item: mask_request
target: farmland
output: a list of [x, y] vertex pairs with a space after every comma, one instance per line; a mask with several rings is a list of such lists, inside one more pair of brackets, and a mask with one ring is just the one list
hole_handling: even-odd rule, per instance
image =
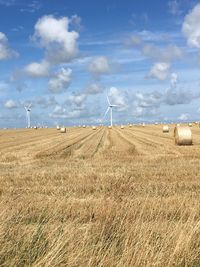
[[118, 127], [109, 128], [105, 127], [97, 127], [96, 131], [89, 128], [68, 128], [66, 133], [62, 134], [55, 129], [38, 129], [0, 130], [0, 245], [0, 266], [74, 266], [114, 266], [200, 266], [200, 127], [192, 126], [193, 138], [193, 146], [175, 146], [173, 136], [173, 126], [169, 127], [171, 132], [163, 134], [161, 125], [148, 125], [131, 127], [126, 126], [123, 130]]

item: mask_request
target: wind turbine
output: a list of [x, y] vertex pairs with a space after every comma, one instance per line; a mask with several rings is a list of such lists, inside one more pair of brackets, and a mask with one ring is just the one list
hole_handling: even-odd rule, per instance
[[110, 109], [110, 125], [112, 128], [113, 124], [113, 107], [117, 107], [120, 105], [115, 105], [110, 103], [110, 101], [108, 97], [108, 95], [106, 95], [108, 104], [108, 107], [104, 115], [103, 119], [104, 119], [109, 111]]
[[26, 111], [27, 123], [27, 128], [30, 128], [31, 126], [31, 122], [30, 118], [31, 106], [33, 105], [30, 104], [25, 106], [24, 107]]

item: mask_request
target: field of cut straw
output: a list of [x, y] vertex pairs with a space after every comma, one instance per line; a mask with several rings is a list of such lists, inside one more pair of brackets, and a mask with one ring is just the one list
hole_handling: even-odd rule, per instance
[[175, 146], [172, 125], [169, 133], [162, 133], [162, 125], [150, 126], [139, 126], [109, 129], [105, 127], [97, 127], [96, 131], [91, 128], [68, 128], [66, 133], [62, 134], [55, 129], [0, 130], [0, 266], [8, 267], [37, 266], [104, 267], [149, 266], [167, 267], [176, 266], [200, 266], [200, 128], [193, 126], [193, 146]]

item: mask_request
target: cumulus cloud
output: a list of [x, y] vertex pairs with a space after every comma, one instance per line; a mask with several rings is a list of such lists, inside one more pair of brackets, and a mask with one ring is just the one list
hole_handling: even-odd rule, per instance
[[47, 60], [53, 64], [64, 63], [69, 62], [78, 56], [78, 51], [77, 41], [79, 34], [75, 31], [70, 31], [69, 28], [71, 20], [68, 17], [56, 18], [52, 15], [48, 16], [44, 16], [38, 20], [35, 26], [35, 32], [33, 38], [38, 41], [39, 41], [40, 45], [46, 49], [46, 56]]
[[154, 117], [154, 116], [158, 115], [158, 110], [155, 108], [146, 108], [137, 106], [132, 110], [131, 114], [132, 112], [133, 117], [140, 118]]
[[73, 119], [78, 118], [82, 116], [82, 111], [77, 109], [72, 110], [68, 111], [63, 107], [59, 105], [58, 105], [54, 108], [53, 112], [49, 114], [49, 117], [55, 119]]
[[115, 87], [111, 87], [108, 93], [109, 101], [110, 99], [111, 104], [119, 105], [119, 109], [122, 110], [126, 109], [127, 107], [127, 101], [124, 94], [119, 89]]
[[46, 97], [42, 96], [37, 98], [36, 98], [34, 102], [36, 105], [40, 105], [42, 108], [46, 108], [51, 107], [57, 105], [57, 102], [54, 96], [50, 96]]
[[63, 115], [66, 111], [66, 109], [61, 106], [58, 105], [54, 108], [53, 113], [56, 114]]
[[149, 75], [148, 73], [147, 78], [154, 78], [160, 80], [166, 80], [168, 77], [170, 68], [170, 64], [168, 63], [162, 62], [158, 62], [157, 64], [156, 62], [150, 70]]
[[182, 27], [182, 31], [187, 40], [188, 45], [192, 47], [200, 48], [200, 4], [197, 4], [186, 16], [183, 23]]
[[93, 95], [98, 94], [103, 92], [104, 88], [101, 84], [97, 83], [93, 83], [91, 84], [86, 88], [85, 93], [89, 95]]
[[84, 102], [85, 102], [87, 98], [87, 94], [83, 93], [81, 93], [74, 95], [70, 95], [68, 99], [69, 102], [70, 100], [71, 105], [76, 105], [74, 106], [81, 107], [82, 109]]
[[162, 94], [156, 91], [155, 91], [151, 93], [146, 93], [138, 92], [135, 94], [134, 101], [138, 107], [143, 108], [159, 107], [162, 98]]
[[175, 90], [176, 89], [170, 88], [169, 89], [168, 88], [163, 96], [163, 103], [169, 105], [173, 106], [174, 105], [184, 104], [188, 104], [194, 99], [199, 97], [198, 94], [195, 94], [193, 93], [189, 90], [184, 90], [183, 88], [179, 88]]
[[14, 100], [10, 99], [11, 100], [7, 100], [4, 104], [4, 107], [8, 109], [13, 109], [18, 107], [18, 105]]
[[44, 60], [42, 61], [38, 63], [39, 62], [34, 62], [26, 66], [25, 66], [24, 70], [26, 74], [32, 77], [45, 77], [49, 75], [49, 71], [50, 65], [47, 61]]
[[[169, 62], [169, 63], [178, 59], [181, 59], [183, 55], [183, 50], [179, 47], [177, 45], [173, 45], [171, 44], [167, 46], [163, 47], [149, 43], [145, 42], [144, 39], [146, 39], [149, 41], [147, 37], [145, 36], [147, 35], [146, 30], [144, 34], [140, 33], [141, 36], [137, 35], [133, 35], [129, 37], [125, 44], [131, 47], [131, 46], [135, 47], [141, 51], [142, 55], [152, 60], [164, 62]], [[157, 41], [155, 36], [151, 36], [149, 37], [150, 41], [152, 39]]]
[[[178, 76], [176, 73], [172, 73], [171, 77], [170, 86], [170, 87], [163, 91], [162, 92], [158, 91], [154, 91], [149, 93], [139, 92], [133, 95], [129, 95], [128, 100], [129, 98], [129, 105], [131, 108], [130, 113], [137, 117], [148, 117], [155, 116], [162, 104], [163, 105], [172, 106], [179, 105], [188, 104], [192, 102], [194, 100], [200, 98], [200, 93], [198, 92], [193, 92], [188, 88], [184, 88], [177, 85], [178, 80]], [[132, 109], [134, 110], [132, 113]]]
[[182, 49], [175, 45], [170, 45], [163, 48], [161, 48], [155, 45], [149, 44], [145, 44], [142, 48], [142, 54], [147, 57], [154, 60], [159, 61], [171, 62], [182, 57], [183, 53]]
[[8, 42], [8, 40], [5, 34], [1, 32], [0, 33], [0, 60], [3, 60], [8, 59], [12, 57], [17, 55], [17, 53], [12, 50], [13, 49], [10, 49]]
[[49, 80], [49, 84], [48, 82], [50, 92], [55, 93], [60, 93], [64, 91], [64, 90], [68, 88], [71, 83], [72, 75], [72, 70], [69, 68], [63, 68], [63, 67]]
[[177, 73], [171, 73], [171, 80], [170, 80], [172, 88], [175, 88], [177, 84], [178, 78], [178, 77]]
[[189, 114], [186, 114], [185, 113], [181, 114], [178, 118], [179, 120], [184, 121], [188, 120], [189, 118]]
[[88, 70], [95, 75], [101, 75], [110, 73], [112, 68], [110, 63], [107, 57], [102, 56], [94, 58], [91, 62], [90, 62], [88, 66]]

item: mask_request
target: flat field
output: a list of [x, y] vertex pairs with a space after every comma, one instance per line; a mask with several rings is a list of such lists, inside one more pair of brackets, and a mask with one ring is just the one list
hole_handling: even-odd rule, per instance
[[95, 131], [90, 128], [68, 128], [66, 134], [62, 134], [55, 129], [42, 129], [0, 130], [0, 266], [12, 267], [31, 266], [68, 266], [73, 267], [100, 266], [104, 267], [149, 266], [191, 266], [195, 267], [200, 266], [200, 128], [193, 126], [193, 146], [175, 146], [173, 138], [173, 125], [170, 129], [170, 133], [162, 134], [162, 125], [150, 125], [143, 127], [139, 126], [109, 129], [105, 127], [99, 127]]

